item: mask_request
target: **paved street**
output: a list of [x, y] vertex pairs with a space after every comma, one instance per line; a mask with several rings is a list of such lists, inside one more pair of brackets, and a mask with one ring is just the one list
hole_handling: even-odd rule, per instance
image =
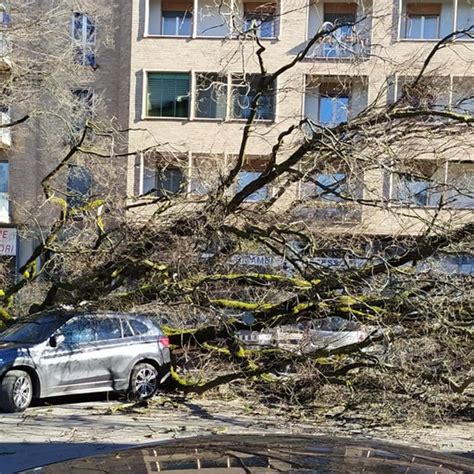
[[107, 400], [101, 397], [55, 399], [50, 405], [45, 404], [31, 408], [25, 414], [0, 414], [0, 474], [6, 474], [40, 465], [72, 458], [104, 453], [133, 446], [172, 438], [202, 434], [271, 432], [276, 433], [289, 433], [294, 432], [319, 435], [337, 435], [376, 438], [449, 452], [471, 453], [474, 448], [472, 441], [472, 429], [469, 425], [434, 429], [409, 430], [400, 428], [394, 429], [373, 429], [369, 432], [355, 425], [340, 426], [323, 423], [312, 424], [299, 422], [291, 423], [277, 417], [260, 417], [256, 414], [244, 415], [242, 407], [235, 402], [218, 406], [216, 402], [192, 401], [175, 406], [170, 403], [144, 410], [137, 410], [126, 414], [126, 408], [120, 400]]

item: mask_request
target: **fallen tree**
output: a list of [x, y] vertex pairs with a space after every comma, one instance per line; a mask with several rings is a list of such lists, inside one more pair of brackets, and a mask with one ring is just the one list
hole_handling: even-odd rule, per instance
[[[30, 312], [66, 305], [148, 312], [168, 316], [172, 324], [165, 328], [177, 353], [173, 376], [176, 388], [186, 393], [200, 393], [243, 379], [252, 387], [279, 390], [274, 381], [290, 368], [294, 375], [293, 391], [303, 379], [306, 389], [314, 380], [313, 395], [324, 385], [350, 387], [368, 383], [363, 374], [378, 373], [388, 389], [418, 398], [430, 388], [462, 395], [472, 382], [469, 362], [472, 340], [472, 296], [469, 292], [470, 275], [450, 275], [438, 268], [448, 255], [472, 255], [473, 212], [453, 210], [449, 203], [472, 192], [465, 184], [441, 182], [437, 172], [450, 161], [452, 149], [472, 146], [474, 116], [458, 107], [441, 107], [423, 98], [439, 90], [434, 59], [456, 34], [472, 34], [469, 30], [453, 33], [438, 42], [423, 62], [410, 65], [417, 72], [406, 82], [400, 95], [387, 102], [388, 84], [384, 84], [376, 99], [356, 115], [336, 124], [322, 124], [306, 119], [274, 125], [275, 139], [257, 177], [237, 188], [238, 177], [247, 164], [253, 138], [261, 137], [256, 113], [275, 83], [304, 61], [312, 47], [345, 25], [337, 25], [317, 33], [293, 59], [274, 71], [267, 71], [264, 45], [254, 36], [260, 78], [242, 132], [240, 151], [217, 178], [210, 175], [206, 192], [191, 197], [157, 188], [124, 201], [109, 193], [105, 182], [96, 196], [72, 208], [56, 197], [56, 184], [68, 165], [80, 159], [113, 164], [139, 153], [172, 160], [176, 157], [166, 144], [130, 151], [114, 145], [122, 132], [88, 118], [73, 146], [65, 149], [42, 182], [45, 203], [58, 215], [20, 271], [24, 278], [2, 290], [2, 322], [8, 325], [20, 306]], [[291, 324], [315, 322], [334, 316], [380, 329], [365, 340], [336, 349], [321, 348], [309, 354], [275, 347], [249, 348], [237, 337], [240, 330], [262, 331]], [[362, 178], [376, 172], [376, 178], [409, 183], [425, 180], [428, 188], [423, 190], [436, 198], [428, 212], [402, 203], [404, 196], [388, 194]], [[394, 353], [392, 348], [422, 342], [420, 354]], [[379, 225], [391, 221], [390, 230], [383, 234], [365, 226], [362, 215]], [[315, 211], [327, 209], [343, 215], [336, 225]], [[264, 256], [264, 264], [245, 263], [247, 254]], [[272, 186], [272, 194], [254, 201], [252, 196]], [[425, 171], [427, 153], [431, 156], [429, 177]], [[312, 190], [294, 197], [296, 188]], [[335, 258], [339, 261], [331, 267], [324, 260]], [[371, 382], [381, 394], [385, 385]], [[34, 290], [36, 297], [32, 302], [26, 295]], [[189, 371], [189, 358], [197, 361]], [[436, 357], [429, 365], [429, 353]]]

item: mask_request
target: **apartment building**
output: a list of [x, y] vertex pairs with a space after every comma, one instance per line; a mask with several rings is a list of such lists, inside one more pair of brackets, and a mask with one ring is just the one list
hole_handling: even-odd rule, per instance
[[[191, 199], [204, 194], [229, 167], [238, 151], [244, 125], [261, 71], [256, 55], [256, 37], [265, 50], [263, 57], [267, 71], [273, 71], [294, 58], [316, 32], [331, 25], [356, 22], [355, 26], [345, 26], [312, 47], [306, 59], [284, 74], [259, 102], [254, 128], [247, 145], [248, 155], [234, 187], [237, 191], [259, 176], [280, 132], [305, 117], [315, 124], [334, 125], [356, 116], [384, 92], [382, 100], [390, 101], [399, 96], [407, 80], [414, 75], [437, 40], [453, 31], [474, 25], [474, 6], [471, 0], [362, 0], [345, 2], [330, 0], [115, 0], [110, 17], [98, 21], [87, 11], [71, 11], [70, 35], [75, 47], [76, 63], [94, 72], [89, 82], [71, 85], [79, 100], [93, 105], [95, 95], [103, 97], [105, 113], [128, 132], [128, 151], [149, 150], [132, 155], [124, 166], [124, 193], [128, 198], [142, 200], [164, 193], [179, 193]], [[419, 161], [417, 179], [377, 169], [349, 179], [343, 164], [321, 165], [316, 183], [294, 185], [287, 194], [291, 200], [303, 201], [297, 217], [336, 233], [359, 233], [377, 238], [417, 234], [433, 213], [441, 192], [449, 203], [442, 211], [445, 219], [456, 223], [474, 219], [474, 155], [468, 146], [443, 154], [442, 159], [421, 146], [419, 152], [411, 151]], [[28, 220], [21, 204], [41, 201], [40, 176], [44, 176], [51, 166], [38, 138], [16, 139], [14, 130], [2, 129], [0, 136], [0, 227], [0, 255], [17, 257], [16, 267], [30, 255], [35, 239], [18, 239], [16, 229]], [[460, 33], [434, 57], [432, 65], [441, 78], [433, 101], [461, 113], [474, 113], [474, 40]], [[87, 194], [92, 182], [86, 170], [73, 169], [66, 185], [70, 201]], [[337, 195], [348, 190], [355, 195], [385, 199], [392, 211], [344, 202]], [[274, 190], [266, 186], [249, 197], [249, 204], [270, 198]], [[449, 266], [471, 273], [474, 262], [461, 256]], [[1, 74], [8, 74], [8, 48], [1, 48]], [[113, 25], [113, 43], [104, 40], [105, 21]], [[449, 183], [462, 192], [452, 193], [444, 184]], [[9, 109], [1, 109], [2, 120], [8, 120]], [[27, 177], [32, 182], [26, 186], [24, 169], [33, 170]], [[311, 207], [303, 204], [307, 195], [313, 198]], [[15, 12], [8, 12], [2, 21], [8, 21]], [[433, 177], [440, 186], [433, 190]]]
[[[129, 151], [157, 145], [157, 153], [141, 153], [129, 161], [127, 196], [155, 196], [160, 193], [180, 193], [190, 198], [205, 193], [217, 173], [228, 166], [239, 149], [244, 121], [248, 116], [259, 73], [254, 36], [265, 49], [263, 56], [267, 70], [274, 71], [293, 58], [321, 28], [346, 22], [356, 25], [342, 27], [329, 37], [313, 46], [306, 59], [284, 74], [259, 104], [255, 126], [247, 148], [249, 155], [236, 183], [239, 190], [260, 175], [279, 133], [305, 116], [317, 125], [335, 125], [354, 117], [376, 100], [391, 101], [400, 96], [405, 84], [416, 75], [426, 56], [437, 41], [453, 31], [466, 29], [474, 25], [474, 4], [469, 0], [361, 0], [354, 2], [327, 0], [234, 0], [227, 2], [208, 0], [141, 0], [131, 4], [130, 125], [147, 131], [130, 134]], [[300, 218], [335, 232], [359, 233], [379, 237], [412, 235], [420, 232], [436, 211], [441, 194], [447, 203], [439, 214], [440, 218], [453, 223], [472, 221], [474, 214], [474, 160], [472, 143], [439, 154], [426, 144], [408, 150], [417, 169], [416, 178], [382, 169], [371, 170], [350, 180], [343, 164], [322, 166], [317, 177], [318, 185], [297, 185], [288, 194], [297, 200], [320, 195], [320, 199], [298, 210]], [[467, 34], [459, 34], [433, 58], [432, 69], [440, 77], [424, 99], [463, 114], [472, 114], [474, 110], [474, 42]], [[387, 201], [387, 208], [362, 206], [344, 202], [336, 194], [349, 190], [356, 195]], [[248, 198], [248, 202], [258, 202], [269, 198], [274, 190], [262, 188]], [[468, 257], [460, 257], [450, 266], [472, 272], [473, 263]], [[327, 192], [328, 185], [339, 192]]]
[[[120, 107], [125, 103], [123, 111], [127, 111], [127, 103], [121, 100], [123, 83], [117, 79], [130, 71], [127, 67], [129, 55], [128, 40], [121, 46], [121, 30], [110, 25], [120, 23], [121, 4], [117, 3], [111, 8], [107, 18], [95, 18], [89, 11], [78, 11], [56, 5], [53, 11], [48, 2], [36, 2], [22, 3], [12, 0], [0, 3], [0, 74], [4, 83], [24, 65], [25, 48], [20, 41], [37, 40], [44, 27], [44, 41], [51, 41], [54, 34], [64, 43], [60, 51], [52, 51], [51, 58], [57, 55], [58, 61], [65, 62], [51, 73], [59, 76], [61, 72], [70, 69], [70, 81], [61, 91], [60, 78], [56, 76], [50, 83], [59, 82], [53, 94], [61, 95], [52, 107], [46, 101], [31, 113], [29, 100], [25, 101], [27, 105], [15, 103], [2, 90], [2, 98], [9, 104], [0, 104], [1, 123], [6, 124], [19, 120], [27, 113], [32, 115], [29, 119], [13, 127], [0, 129], [0, 260], [10, 263], [12, 274], [16, 274], [21, 265], [31, 256], [33, 250], [40, 240], [43, 231], [47, 231], [60, 213], [51, 211], [52, 206], [43, 206], [45, 198], [41, 180], [52, 171], [74, 142], [76, 133], [82, 126], [81, 120], [96, 112], [119, 121], [122, 113]], [[90, 195], [91, 177], [86, 168], [73, 165], [67, 167], [66, 176], [61, 184], [63, 189], [55, 189], [55, 198], [65, 200], [70, 208], [79, 205]], [[37, 15], [41, 11], [50, 16], [53, 25], [49, 31], [47, 21], [28, 37], [27, 32], [20, 32], [29, 16]], [[55, 128], [51, 116], [68, 118], [68, 107], [76, 113], [67, 126]], [[45, 52], [45, 76], [49, 71], [46, 62], [49, 58]], [[62, 100], [65, 105], [62, 112], [57, 105]], [[36, 93], [33, 85], [31, 95]]]

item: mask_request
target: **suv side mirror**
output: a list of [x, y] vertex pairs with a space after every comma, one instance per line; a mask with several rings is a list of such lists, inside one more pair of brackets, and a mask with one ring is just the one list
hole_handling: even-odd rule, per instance
[[65, 339], [64, 335], [58, 334], [60, 335], [54, 335], [50, 337], [49, 342], [49, 343], [52, 348], [56, 348], [59, 345], [63, 343]]

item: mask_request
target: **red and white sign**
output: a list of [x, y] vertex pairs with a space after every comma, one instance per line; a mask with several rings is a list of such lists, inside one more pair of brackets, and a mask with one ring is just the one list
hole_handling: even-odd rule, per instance
[[0, 228], [0, 256], [16, 256], [17, 231], [16, 229], [12, 228]]

